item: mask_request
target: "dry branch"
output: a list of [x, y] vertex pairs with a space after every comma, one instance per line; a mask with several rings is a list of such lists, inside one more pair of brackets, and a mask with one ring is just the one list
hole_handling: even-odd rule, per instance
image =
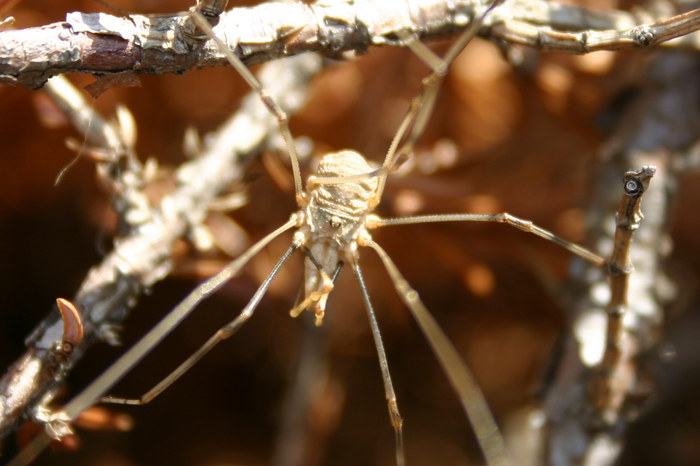
[[650, 381], [643, 376], [646, 369], [639, 359], [655, 347], [662, 332], [664, 298], [671, 296], [662, 266], [669, 251], [661, 245], [667, 244], [669, 206], [673, 201], [678, 179], [688, 167], [688, 154], [700, 136], [700, 108], [696, 96], [700, 95], [700, 71], [696, 57], [690, 54], [668, 52], [651, 63], [644, 87], [633, 102], [628, 104], [615, 132], [601, 151], [594, 197], [590, 200], [589, 215], [590, 231], [599, 249], [612, 249], [614, 219], [610, 214], [620, 199], [610, 193], [609, 187], [625, 167], [654, 164], [658, 172], [644, 199], [646, 216], [643, 228], [637, 233], [630, 252], [634, 271], [629, 278], [628, 305], [618, 329], [614, 318], [611, 329], [619, 333], [614, 351], [609, 351], [608, 358], [616, 354], [615, 374], [604, 374], [608, 391], [601, 406], [595, 406], [602, 399], [598, 396], [592, 398], [585, 388], [590, 384], [600, 387], [597, 370], [612, 370], [610, 359], [602, 369], [595, 368], [602, 361], [607, 338], [605, 316], [610, 297], [603, 273], [577, 266], [578, 285], [589, 284], [571, 297], [572, 334], [568, 339], [555, 380], [547, 393], [544, 408], [549, 425], [546, 436], [548, 464], [565, 465], [575, 462], [588, 465], [613, 464], [624, 445], [624, 435], [630, 423], [636, 419], [648, 399]]
[[[0, 32], [0, 83], [35, 88], [41, 87], [52, 75], [71, 72], [91, 73], [99, 76], [115, 73], [181, 73], [195, 68], [226, 65], [225, 58], [211, 41], [201, 43], [193, 38], [192, 25], [187, 14], [117, 17], [103, 13], [89, 14], [76, 12], [67, 14], [66, 21], [37, 28]], [[474, 0], [353, 1], [338, 0], [309, 5], [283, 2], [269, 3], [250, 8], [236, 8], [222, 14], [214, 32], [248, 65], [309, 51], [333, 54], [349, 50], [364, 52], [370, 45], [403, 45], [397, 34], [409, 32], [423, 39], [454, 34], [466, 26], [481, 3]], [[482, 29], [494, 38], [509, 43], [569, 53], [586, 53], [592, 51], [652, 46], [700, 30], [700, 11], [696, 10], [675, 16], [670, 11], [650, 12], [595, 11], [555, 3], [512, 0], [497, 8], [487, 19]], [[696, 49], [700, 40], [696, 35], [679, 40], [679, 45]]]
[[616, 217], [616, 224], [613, 250], [608, 261], [608, 269], [610, 296], [606, 309], [607, 315], [607, 328], [605, 338], [605, 348], [602, 359], [589, 383], [588, 388], [592, 406], [601, 422], [611, 426], [617, 420], [625, 400], [634, 384], [635, 377], [630, 375], [635, 372], [633, 359], [639, 351], [634, 348], [626, 348], [626, 336], [623, 321], [628, 309], [628, 294], [630, 277], [633, 271], [633, 266], [630, 256], [633, 235], [640, 227], [643, 218], [641, 201], [657, 168], [651, 166], [646, 166], [639, 170], [628, 171], [623, 179], [624, 193]]
[[[50, 401], [53, 389], [93, 342], [101, 339], [114, 340], [116, 327], [136, 303], [141, 294], [167, 275], [171, 268], [171, 249], [176, 240], [184, 237], [204, 220], [210, 203], [236, 179], [240, 179], [242, 161], [258, 148], [276, 126], [276, 122], [259, 102], [256, 94], [244, 101], [239, 111], [221, 127], [212, 143], [200, 157], [182, 166], [177, 172], [178, 188], [164, 199], [159, 206], [153, 208], [148, 219], [140, 223], [130, 235], [117, 240], [113, 251], [99, 264], [92, 268], [72, 301], [81, 311], [85, 335], [83, 342], [75, 347], [69, 359], [57, 358], [53, 350], [55, 343], [63, 339], [63, 320], [56, 309], [40, 324], [27, 341], [28, 350], [10, 369], [0, 382], [0, 433], [4, 435], [16, 428], [16, 424], [35, 413], [26, 411], [40, 399], [42, 405]], [[302, 104], [306, 81], [318, 71], [320, 60], [314, 55], [296, 58], [294, 63], [281, 62], [272, 64], [261, 74], [266, 86], [288, 111], [294, 111]], [[50, 429], [60, 432], [64, 430], [61, 419], [43, 419]], [[97, 114], [89, 116], [96, 128], [108, 127]]]

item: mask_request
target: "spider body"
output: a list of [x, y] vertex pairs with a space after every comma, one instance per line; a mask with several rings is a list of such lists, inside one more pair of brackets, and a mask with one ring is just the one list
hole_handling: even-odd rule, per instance
[[[311, 302], [318, 326], [322, 323], [326, 300], [332, 288], [332, 283], [328, 278], [342, 261], [353, 264], [357, 262], [358, 239], [368, 236], [366, 222], [374, 207], [373, 201], [378, 185], [377, 178], [369, 174], [373, 169], [361, 154], [350, 149], [324, 155], [320, 162], [317, 176], [312, 175], [307, 181], [306, 203], [299, 212], [301, 226], [295, 236], [296, 245], [307, 247], [307, 257], [305, 261], [305, 303]], [[351, 181], [337, 183], [323, 183], [323, 178], [346, 178], [349, 177], [360, 177]], [[301, 305], [292, 310], [292, 315], [297, 316], [302, 310]]]

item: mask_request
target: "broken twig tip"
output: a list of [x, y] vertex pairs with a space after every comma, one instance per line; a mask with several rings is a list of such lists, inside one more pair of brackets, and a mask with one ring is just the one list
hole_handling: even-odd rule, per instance
[[638, 196], [645, 192], [651, 179], [656, 174], [656, 167], [653, 165], [646, 165], [638, 170], [631, 170], [626, 172], [624, 178], [624, 187], [625, 193], [629, 196]]

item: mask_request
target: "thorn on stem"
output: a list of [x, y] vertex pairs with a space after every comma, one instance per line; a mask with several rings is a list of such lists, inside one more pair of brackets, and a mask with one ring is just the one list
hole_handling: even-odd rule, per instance
[[82, 321], [79, 312], [73, 303], [63, 298], [57, 298], [56, 302], [60, 311], [64, 325], [64, 331], [62, 341], [64, 347], [66, 343], [72, 346], [74, 346], [81, 342], [83, 338], [84, 332]]

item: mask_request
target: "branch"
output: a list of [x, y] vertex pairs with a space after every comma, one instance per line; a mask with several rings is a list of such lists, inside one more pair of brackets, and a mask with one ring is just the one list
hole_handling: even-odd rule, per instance
[[[203, 222], [211, 204], [221, 192], [241, 177], [243, 159], [262, 145], [269, 133], [277, 128], [277, 123], [260, 103], [255, 93], [245, 99], [239, 111], [222, 125], [211, 144], [200, 157], [180, 167], [176, 175], [179, 186], [150, 212], [149, 218], [140, 223], [131, 234], [116, 241], [114, 250], [99, 264], [91, 269], [72, 301], [80, 311], [83, 320], [84, 338], [66, 359], [56, 358], [52, 348], [63, 339], [63, 321], [56, 309], [37, 327], [27, 341], [28, 349], [0, 380], [0, 435], [4, 436], [26, 417], [28, 409], [38, 403], [34, 410], [41, 409], [53, 396], [52, 390], [92, 343], [102, 339], [115, 340], [114, 327], [123, 320], [143, 292], [168, 275], [171, 269], [171, 249], [176, 240], [185, 236]], [[306, 82], [319, 70], [320, 61], [316, 55], [308, 55], [291, 62], [281, 62], [268, 65], [260, 74], [264, 84], [288, 112], [296, 111], [303, 102]], [[101, 124], [100, 116], [92, 114], [93, 126]], [[60, 427], [60, 419], [52, 427], [50, 418], [48, 429]]]
[[630, 253], [633, 234], [639, 229], [643, 216], [641, 210], [641, 199], [657, 169], [652, 166], [646, 166], [639, 170], [628, 171], [623, 179], [624, 193], [616, 217], [616, 225], [613, 250], [608, 261], [608, 275], [610, 287], [610, 299], [606, 308], [607, 316], [606, 344], [603, 356], [588, 384], [588, 389], [591, 399], [591, 404], [596, 412], [595, 417], [607, 425], [613, 425], [618, 419], [627, 395], [632, 392], [636, 380], [634, 359], [639, 349], [623, 324], [623, 319], [628, 311], [628, 298], [629, 282], [633, 269]]
[[[196, 68], [226, 65], [226, 60], [212, 41], [200, 42], [194, 35], [188, 14], [117, 17], [101, 13], [89, 14], [76, 12], [67, 14], [66, 21], [37, 28], [0, 32], [0, 83], [35, 88], [41, 87], [49, 77], [62, 73], [77, 72], [91, 73], [99, 76], [114, 73], [143, 73], [148, 74], [179, 73]], [[352, 50], [362, 53], [371, 45], [403, 45], [398, 33], [410, 32], [422, 39], [455, 34], [466, 27], [481, 3], [476, 0], [385, 0], [380, 3], [369, 0], [339, 1], [310, 4], [276, 2], [263, 4], [250, 8], [236, 8], [222, 14], [214, 32], [248, 65], [310, 51], [332, 54]], [[700, 9], [671, 17], [642, 12], [638, 14], [619, 11], [601, 12], [554, 3], [512, 0], [499, 7], [486, 19], [482, 32], [508, 44], [517, 44], [569, 53], [586, 53], [591, 51], [654, 46], [700, 29]], [[699, 49], [700, 37], [686, 37], [678, 45]]]
[[[662, 332], [663, 313], [660, 298], [672, 294], [666, 289], [662, 265], [669, 251], [659, 245], [666, 244], [669, 210], [678, 180], [689, 165], [686, 156], [700, 136], [700, 108], [696, 99], [688, 99], [700, 93], [700, 72], [696, 58], [691, 54], [667, 53], [650, 64], [644, 87], [634, 101], [628, 105], [615, 132], [601, 151], [601, 164], [597, 171], [595, 193], [588, 208], [591, 233], [597, 238], [598, 249], [610, 249], [614, 243], [609, 226], [616, 221], [605, 212], [611, 212], [620, 199], [610, 198], [609, 187], [612, 179], [618, 178], [624, 167], [654, 164], [657, 168], [654, 185], [645, 195], [645, 209], [648, 214], [644, 226], [637, 234], [630, 252], [635, 269], [629, 280], [629, 303], [622, 324], [624, 339], [624, 362], [615, 367], [626, 372], [621, 382], [615, 389], [615, 402], [608, 398], [597, 408], [584, 388], [595, 383], [596, 366], [602, 362], [608, 335], [605, 323], [609, 294], [603, 273], [577, 266], [580, 287], [572, 300], [575, 304], [571, 312], [573, 338], [569, 338], [554, 381], [548, 390], [544, 404], [548, 425], [546, 445], [549, 464], [613, 464], [623, 445], [623, 436], [632, 419], [624, 414], [639, 411], [646, 398], [638, 396], [638, 390], [651, 382], [642, 377], [643, 370], [637, 358], [653, 348]], [[611, 329], [616, 326], [614, 318]]]
[[[641, 24], [626, 28], [604, 30], [586, 29], [579, 32], [559, 31], [514, 19], [507, 19], [501, 24], [494, 26], [491, 35], [510, 43], [523, 45], [547, 51], [581, 54], [605, 50], [620, 50], [629, 48], [644, 47], [659, 45], [673, 39], [690, 34], [700, 29], [700, 9], [692, 11], [648, 24]], [[684, 46], [697, 48], [700, 43], [699, 37], [689, 37], [684, 41], [680, 41]], [[626, 24], [623, 19], [619, 25]], [[582, 16], [586, 10], [581, 10]]]

